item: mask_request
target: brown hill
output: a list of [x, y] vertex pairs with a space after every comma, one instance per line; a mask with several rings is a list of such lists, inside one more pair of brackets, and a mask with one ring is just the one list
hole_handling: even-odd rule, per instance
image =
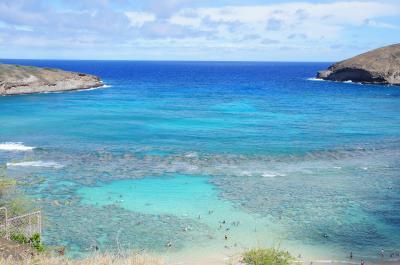
[[400, 85], [400, 43], [376, 49], [332, 65], [327, 70], [318, 72], [317, 77], [318, 78], [326, 80], [339, 81], [349, 81], [365, 83], [387, 84]]
[[0, 95], [8, 95], [25, 94], [47, 92], [55, 92], [77, 90], [98, 87], [103, 85], [99, 78], [95, 76], [81, 73], [70, 72], [57, 69], [15, 65], [5, 64], [0, 64]]

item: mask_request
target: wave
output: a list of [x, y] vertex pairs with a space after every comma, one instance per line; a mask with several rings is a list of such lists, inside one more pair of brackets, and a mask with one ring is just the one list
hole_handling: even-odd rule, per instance
[[307, 78], [308, 81], [327, 81], [319, 78], [312, 77], [314, 78]]
[[29, 161], [10, 163], [6, 163], [7, 167], [38, 167], [55, 168], [61, 168], [64, 166], [56, 162], [50, 161], [42, 161], [38, 160], [40, 161]]
[[262, 177], [267, 178], [282, 177], [286, 176], [286, 174], [284, 174], [273, 172], [263, 172], [261, 175]]
[[7, 151], [30, 151], [34, 149], [36, 147], [26, 146], [20, 142], [3, 142], [5, 143], [0, 143], [0, 150]]
[[102, 86], [96, 87], [85, 89], [80, 89], [72, 91], [70, 92], [80, 92], [91, 91], [105, 88], [109, 88], [113, 86], [110, 85], [104, 84]]
[[342, 81], [326, 80], [314, 77], [310, 78], [305, 79], [309, 81], [328, 82], [341, 83], [351, 84], [360, 85], [364, 85], [364, 83], [351, 81], [352, 80]]
[[89, 88], [77, 89], [70, 90], [66, 91], [49, 91], [39, 92], [36, 94], [58, 94], [67, 93], [82, 92], [96, 90], [104, 88], [108, 88], [113, 86], [105, 84], [98, 87]]
[[343, 81], [343, 83], [351, 84], [360, 85], [365, 85], [361, 82], [354, 82], [356, 81], [346, 80], [348, 81]]

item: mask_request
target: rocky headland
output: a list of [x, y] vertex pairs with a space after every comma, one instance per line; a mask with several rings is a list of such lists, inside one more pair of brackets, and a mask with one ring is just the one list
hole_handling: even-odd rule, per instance
[[103, 84], [97, 76], [81, 73], [65, 71], [59, 69], [35, 67], [31, 66], [25, 66], [6, 64], [0, 64], [0, 95], [8, 95], [27, 94], [49, 92], [56, 92], [69, 91], [93, 88], [103, 86]]
[[396, 85], [400, 85], [400, 43], [376, 49], [343, 61], [334, 64], [327, 69], [328, 70], [318, 72], [317, 78], [326, 80], [337, 81], [349, 81], [363, 83], [385, 84]]

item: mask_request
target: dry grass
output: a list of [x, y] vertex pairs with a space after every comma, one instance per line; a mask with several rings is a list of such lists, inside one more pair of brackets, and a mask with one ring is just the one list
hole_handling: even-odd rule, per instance
[[0, 265], [166, 265], [158, 258], [143, 254], [132, 254], [125, 257], [120, 257], [108, 254], [99, 254], [80, 260], [73, 260], [63, 257], [39, 256], [34, 257], [34, 258], [21, 261], [9, 260], [0, 260]]

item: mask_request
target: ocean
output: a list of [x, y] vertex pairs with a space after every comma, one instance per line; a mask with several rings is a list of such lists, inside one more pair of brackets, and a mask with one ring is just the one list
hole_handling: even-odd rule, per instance
[[235, 62], [77, 61], [32, 60], [1, 60], [5, 63], [51, 67], [94, 74], [101, 77], [106, 86], [98, 89], [83, 91], [0, 97], [0, 164], [9, 175], [25, 183], [20, 189], [44, 212], [44, 240], [47, 245], [66, 246], [68, 255], [78, 257], [93, 252], [96, 247], [103, 251], [135, 250], [152, 252], [176, 260], [185, 260], [234, 255], [249, 247], [279, 246], [304, 259], [345, 260], [352, 250], [354, 259], [379, 259], [380, 250], [390, 253], [400, 250], [400, 89], [396, 87], [322, 81], [313, 79], [317, 70], [325, 69], [330, 63]]

